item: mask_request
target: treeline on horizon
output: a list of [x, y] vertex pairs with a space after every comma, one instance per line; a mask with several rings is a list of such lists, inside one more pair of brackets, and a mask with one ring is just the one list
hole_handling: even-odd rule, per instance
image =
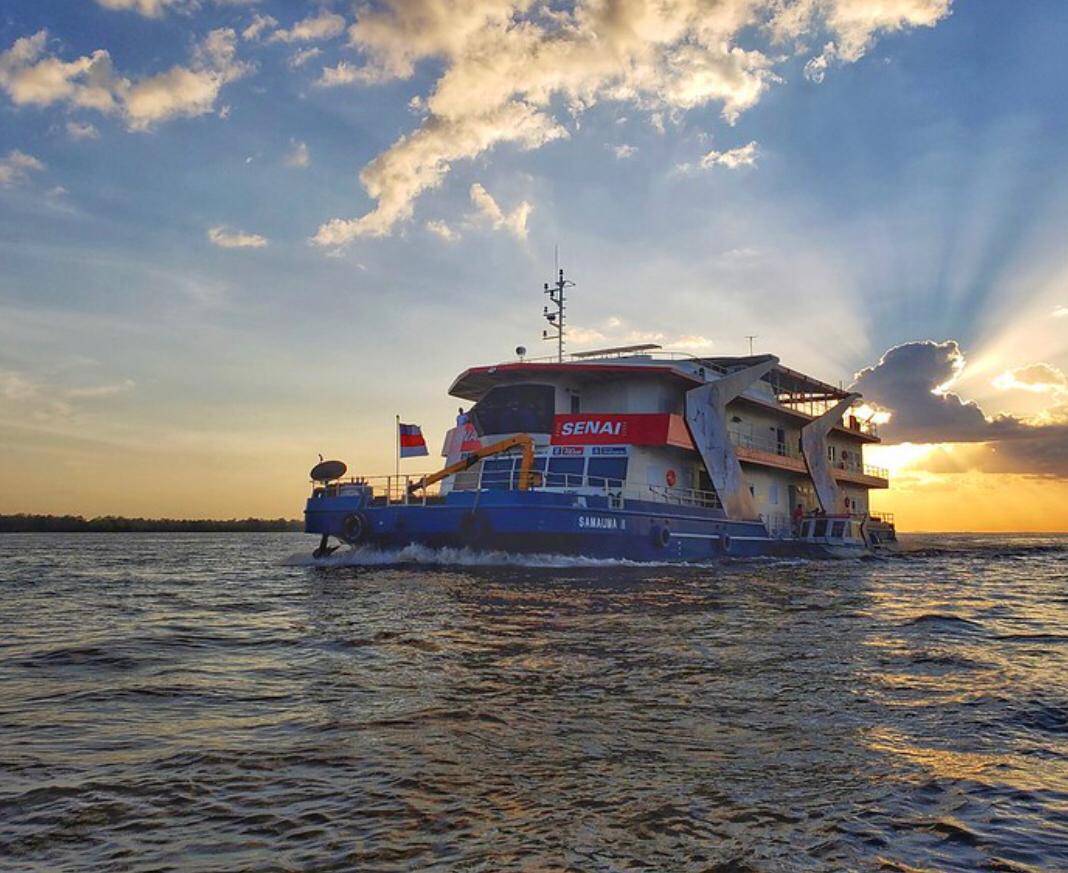
[[11, 515], [0, 515], [0, 533], [50, 532], [55, 533], [88, 532], [148, 532], [155, 533], [178, 532], [267, 532], [300, 531], [304, 528], [301, 521], [294, 519], [262, 519], [256, 518], [221, 520], [128, 518], [117, 516], [104, 516], [87, 519], [81, 516], [67, 515], [59, 516], [51, 515], [15, 514]]

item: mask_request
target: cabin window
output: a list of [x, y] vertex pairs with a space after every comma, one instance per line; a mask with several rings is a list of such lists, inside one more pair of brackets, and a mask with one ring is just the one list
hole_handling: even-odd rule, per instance
[[834, 522], [831, 526], [830, 536], [836, 538], [842, 538], [845, 534], [845, 522], [838, 521], [840, 522]]
[[819, 519], [814, 522], [813, 532], [813, 536], [819, 538], [825, 537], [827, 534], [827, 528], [828, 524], [825, 519]]
[[548, 472], [546, 478], [546, 485], [550, 487], [579, 487], [582, 483], [585, 460], [584, 458], [551, 458], [548, 464]]
[[833, 462], [836, 458], [836, 447], [832, 445], [828, 445], [828, 459]]
[[498, 386], [492, 389], [471, 409], [469, 415], [480, 437], [487, 434], [530, 433], [552, 433], [555, 412], [555, 388], [547, 385], [517, 385], [513, 386]]
[[627, 467], [627, 457], [595, 458], [589, 460], [587, 473], [589, 485], [597, 487], [608, 486], [616, 486], [620, 484], [626, 479]]
[[768, 502], [772, 505], [778, 505], [780, 500], [779, 483], [773, 483], [769, 485], [768, 492]]
[[577, 414], [581, 412], [581, 407], [580, 396], [577, 394], [571, 394], [570, 399], [570, 414]]

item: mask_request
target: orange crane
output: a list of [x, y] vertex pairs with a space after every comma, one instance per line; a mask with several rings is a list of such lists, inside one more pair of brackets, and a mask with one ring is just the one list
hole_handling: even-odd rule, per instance
[[518, 479], [518, 488], [522, 491], [527, 491], [539, 476], [533, 469], [534, 457], [534, 440], [529, 434], [517, 434], [472, 452], [459, 461], [449, 465], [435, 473], [431, 474], [408, 486], [409, 495], [422, 490], [452, 474], [467, 470], [484, 458], [503, 453], [520, 446], [523, 452]]

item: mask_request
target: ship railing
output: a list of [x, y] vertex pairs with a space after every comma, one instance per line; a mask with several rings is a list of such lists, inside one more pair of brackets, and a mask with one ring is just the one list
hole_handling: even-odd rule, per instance
[[[575, 474], [535, 473], [545, 478], [535, 483], [534, 489], [606, 497], [610, 508], [622, 508], [626, 499], [707, 508], [722, 508], [719, 498], [715, 491], [656, 485], [629, 485], [623, 480]], [[357, 487], [370, 488], [372, 499], [390, 504], [425, 505], [441, 495], [441, 482], [413, 494], [411, 488], [422, 479], [424, 474], [351, 477], [316, 486], [314, 491], [333, 497], [354, 493]], [[469, 491], [518, 490], [518, 476], [510, 471], [493, 471], [484, 475], [480, 467], [454, 475], [452, 491]]]
[[831, 465], [835, 468], [860, 475], [887, 480], [889, 479], [889, 472], [886, 468], [865, 464], [855, 463], [848, 461], [838, 460]]
[[[622, 508], [624, 500], [644, 500], [677, 505], [717, 508], [722, 506], [715, 491], [668, 486], [646, 485], [628, 485], [625, 481], [598, 476], [535, 471], [535, 475], [541, 478], [534, 486], [539, 491], [550, 490], [594, 496], [606, 496], [611, 508]], [[453, 486], [453, 490], [518, 490], [518, 477], [515, 471], [504, 470], [484, 472], [480, 466], [456, 475]]]
[[[797, 459], [802, 459], [802, 454], [793, 445], [771, 437], [764, 437], [729, 428], [728, 433], [732, 443], [736, 446], [764, 452], [782, 457]], [[835, 469], [885, 480], [889, 478], [889, 472], [886, 468], [839, 459], [830, 463]]]
[[735, 446], [761, 451], [784, 457], [800, 459], [801, 455], [799, 451], [791, 445], [777, 439], [761, 437], [735, 429], [728, 428], [728, 434], [731, 441]]
[[[606, 351], [603, 355], [591, 356], [587, 353], [578, 353], [565, 355], [565, 361], [586, 363], [602, 361], [610, 361], [628, 358], [641, 358], [656, 361], [664, 360], [677, 361], [692, 361], [716, 372], [727, 373], [725, 368], [708, 360], [702, 356], [687, 352], [658, 349], [645, 351]], [[516, 360], [516, 363], [558, 363], [558, 355], [547, 355], [545, 356], [525, 356]]]
[[868, 516], [872, 522], [881, 522], [893, 526], [895, 525], [895, 518], [894, 513], [875, 510], [871, 510]]
[[[671, 503], [676, 505], [693, 506], [707, 508], [722, 508], [717, 492], [697, 489], [648, 485], [648, 490], [658, 498], [657, 502]], [[635, 499], [649, 499], [647, 497]]]
[[425, 504], [440, 494], [440, 483], [436, 483], [412, 495], [411, 488], [427, 474], [394, 475], [353, 477], [336, 480], [315, 488], [316, 493], [322, 492], [331, 497], [344, 496], [353, 492], [359, 487], [370, 487], [372, 499], [382, 500], [390, 504]]

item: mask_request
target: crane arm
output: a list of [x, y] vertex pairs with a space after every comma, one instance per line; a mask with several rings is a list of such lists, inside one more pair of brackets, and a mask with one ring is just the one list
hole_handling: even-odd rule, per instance
[[455, 473], [462, 472], [472, 467], [484, 458], [503, 453], [517, 447], [522, 448], [522, 459], [519, 472], [518, 483], [519, 490], [526, 491], [533, 484], [534, 442], [533, 438], [527, 434], [517, 434], [487, 446], [482, 447], [454, 463], [409, 485], [408, 490], [410, 494], [428, 487]]

